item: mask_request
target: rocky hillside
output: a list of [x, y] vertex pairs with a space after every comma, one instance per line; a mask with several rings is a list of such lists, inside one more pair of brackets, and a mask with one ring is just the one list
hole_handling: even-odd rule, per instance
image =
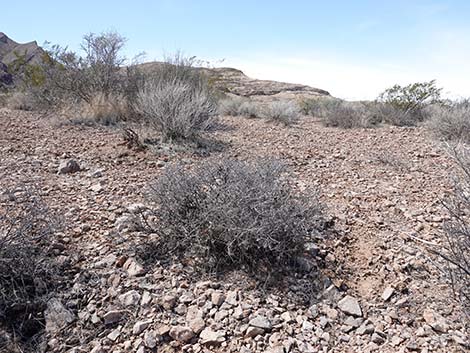
[[[209, 78], [215, 87], [226, 93], [263, 100], [265, 98], [281, 98], [286, 99], [302, 97], [323, 96], [329, 96], [329, 92], [318, 88], [314, 88], [306, 85], [254, 79], [247, 76], [240, 70], [233, 68], [201, 68]], [[14, 62], [18, 57], [18, 55], [25, 55], [25, 63], [35, 63], [40, 61], [41, 54], [44, 53], [43, 49], [34, 41], [22, 44], [18, 43], [11, 39], [4, 33], [0, 31], [0, 85], [11, 85], [15, 79], [12, 74], [8, 72], [8, 66]], [[142, 65], [143, 69], [150, 70], [162, 63], [157, 62], [150, 62]]]
[[[219, 68], [200, 68], [209, 78], [210, 82], [217, 88], [223, 92], [239, 96], [248, 97], [259, 100], [270, 99], [289, 99], [303, 97], [307, 97], [330, 96], [329, 92], [325, 90], [304, 85], [267, 80], [262, 80], [251, 78], [246, 75], [240, 70], [233, 68], [221, 67]], [[162, 63], [158, 62], [150, 62], [142, 65], [145, 70], [151, 70]]]
[[18, 43], [11, 39], [4, 33], [0, 31], [0, 85], [10, 85], [13, 83], [14, 79], [13, 75], [8, 72], [8, 66], [12, 64], [18, 57], [24, 55], [25, 63], [34, 63], [40, 61], [40, 55], [45, 51], [34, 41], [22, 44]]

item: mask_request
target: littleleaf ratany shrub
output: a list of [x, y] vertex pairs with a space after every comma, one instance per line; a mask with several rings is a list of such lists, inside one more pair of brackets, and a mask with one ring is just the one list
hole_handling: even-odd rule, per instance
[[167, 169], [151, 186], [148, 197], [153, 207], [157, 226], [151, 232], [154, 236], [153, 240], [161, 256], [167, 257], [173, 255], [195, 257], [201, 267], [212, 269], [243, 269], [249, 271], [258, 271], [262, 269], [280, 272], [294, 264], [303, 251], [307, 241], [312, 241], [322, 230], [323, 221], [322, 208], [318, 200], [316, 190], [294, 191], [292, 181], [281, 164], [274, 161], [257, 161], [245, 162], [227, 159], [219, 161], [207, 161], [193, 168], [177, 165]]

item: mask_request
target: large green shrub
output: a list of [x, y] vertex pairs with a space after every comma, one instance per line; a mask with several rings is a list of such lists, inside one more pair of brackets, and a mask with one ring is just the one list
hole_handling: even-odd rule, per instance
[[396, 85], [387, 89], [378, 96], [377, 101], [381, 109], [379, 110], [380, 118], [385, 122], [400, 126], [405, 125], [415, 125], [419, 122], [426, 120], [427, 116], [425, 108], [431, 104], [437, 104], [442, 101], [441, 96], [442, 88], [437, 88], [435, 80], [427, 82], [415, 83], [404, 86]]

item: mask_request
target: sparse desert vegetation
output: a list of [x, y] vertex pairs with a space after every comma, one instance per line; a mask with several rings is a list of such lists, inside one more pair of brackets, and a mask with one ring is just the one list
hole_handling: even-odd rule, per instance
[[283, 101], [275, 101], [270, 103], [264, 108], [263, 115], [270, 120], [284, 125], [289, 126], [296, 123], [300, 118], [300, 110], [297, 103], [293, 102]]
[[470, 102], [466, 100], [455, 102], [445, 106], [432, 106], [428, 108], [430, 117], [429, 124], [430, 129], [434, 132], [437, 137], [445, 141], [460, 142], [470, 144]]
[[467, 311], [467, 315], [470, 315], [470, 289], [468, 285], [470, 282], [470, 194], [470, 147], [463, 145], [452, 149], [452, 154], [460, 168], [455, 184], [455, 193], [443, 202], [450, 216], [449, 220], [444, 226], [447, 242], [443, 250], [433, 249], [448, 262], [448, 269], [452, 284], [456, 292], [458, 297]]
[[224, 160], [216, 162], [207, 162], [188, 170], [182, 165], [168, 168], [160, 178], [150, 187], [149, 198], [154, 206], [154, 216], [158, 222], [150, 229], [157, 237], [155, 246], [164, 258], [173, 253], [191, 255], [201, 261], [203, 266], [212, 269], [240, 268], [255, 272], [262, 271], [278, 274], [295, 265], [304, 252], [306, 243], [314, 243], [322, 225], [322, 210], [315, 192], [295, 192], [284, 168], [280, 164], [273, 161], [264, 161], [242, 162], [234, 160]]
[[[176, 54], [160, 62], [146, 63], [130, 62], [121, 54], [126, 40], [115, 32], [85, 35], [79, 54], [57, 45], [14, 54], [3, 74], [0, 118], [0, 351], [11, 352], [203, 352], [394, 352], [398, 351], [457, 352], [467, 349], [469, 297], [469, 109], [468, 101], [446, 101], [435, 81], [393, 86], [373, 101], [350, 102], [332, 97], [327, 91], [302, 85], [250, 79], [237, 69], [201, 67], [196, 58]], [[200, 151], [204, 139], [219, 143], [223, 148]], [[1, 36], [9, 51], [16, 43]]]

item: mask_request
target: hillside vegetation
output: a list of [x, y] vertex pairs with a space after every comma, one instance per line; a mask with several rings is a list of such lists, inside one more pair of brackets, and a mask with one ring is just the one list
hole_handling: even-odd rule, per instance
[[0, 352], [95, 352], [193, 352], [287, 353], [292, 352], [460, 352], [469, 349], [470, 157], [469, 100], [446, 100], [434, 80], [390, 87], [372, 101], [350, 102], [333, 97], [326, 91], [302, 85], [252, 79], [232, 68], [209, 68], [195, 58], [174, 54], [161, 62], [141, 63], [122, 56], [125, 39], [116, 32], [85, 35], [79, 52], [55, 45], [42, 49], [34, 43], [19, 45], [2, 34], [0, 47], [4, 81], [0, 116]]

